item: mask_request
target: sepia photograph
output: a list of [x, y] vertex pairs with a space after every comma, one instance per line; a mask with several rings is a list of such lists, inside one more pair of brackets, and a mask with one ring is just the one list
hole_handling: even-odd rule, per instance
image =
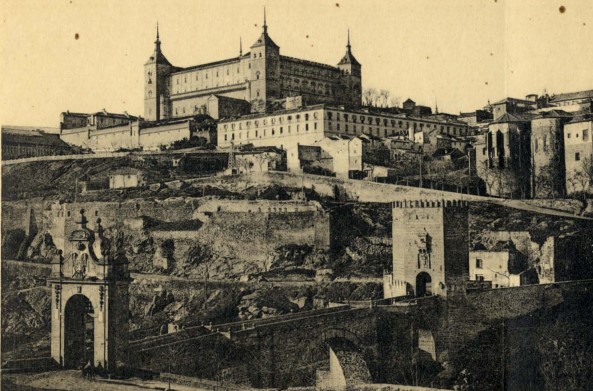
[[8, 391], [233, 391], [593, 391], [593, 2], [589, 0], [144, 0], [2, 0], [0, 13], [1, 273], [1, 389]]

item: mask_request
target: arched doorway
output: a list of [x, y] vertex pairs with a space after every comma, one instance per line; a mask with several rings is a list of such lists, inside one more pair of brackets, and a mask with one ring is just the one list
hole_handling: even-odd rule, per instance
[[422, 272], [417, 275], [416, 280], [416, 296], [419, 297], [423, 296], [432, 295], [432, 280], [429, 274], [425, 272]]
[[86, 296], [78, 294], [71, 297], [66, 304], [64, 314], [64, 367], [77, 368], [90, 360], [94, 363], [94, 310], [91, 302]]

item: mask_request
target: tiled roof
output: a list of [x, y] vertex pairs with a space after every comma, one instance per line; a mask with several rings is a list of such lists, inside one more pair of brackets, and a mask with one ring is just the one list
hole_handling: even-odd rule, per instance
[[347, 64], [351, 64], [360, 66], [360, 64], [357, 60], [353, 55], [350, 49], [348, 49], [343, 57], [338, 64], [339, 65]]
[[271, 39], [266, 30], [264, 30], [261, 35], [259, 39], [250, 47], [252, 48], [262, 46], [269, 46], [277, 48], [279, 48], [279, 46]]
[[535, 102], [527, 100], [514, 98], [510, 97], [507, 97], [499, 101], [492, 103], [492, 105], [495, 105], [505, 103], [528, 103], [533, 105], [537, 104]]
[[235, 63], [240, 61], [239, 57], [233, 57], [233, 58], [215, 61], [213, 62], [202, 64], [197, 65], [184, 68], [180, 68], [176, 71], [171, 73], [174, 74], [178, 74], [190, 71], [198, 70], [216, 66]]
[[593, 113], [582, 113], [574, 116], [571, 121], [567, 122], [569, 123], [588, 122], [589, 122], [593, 121]]
[[593, 99], [593, 90], [585, 90], [583, 91], [573, 92], [567, 93], [563, 93], [552, 95], [550, 98], [550, 102], [557, 102], [566, 100], [583, 99], [589, 98]]
[[521, 114], [515, 114], [505, 113], [492, 122], [490, 123], [493, 124], [502, 123], [523, 122], [528, 122], [532, 119], [532, 115], [530, 115], [525, 113]]
[[543, 111], [537, 114], [534, 118], [571, 118], [572, 114], [569, 113], [559, 109], [555, 109], [547, 111]]
[[337, 71], [339, 70], [335, 67], [330, 65], [312, 61], [297, 58], [288, 56], [281, 55], [280, 57], [281, 61], [290, 62], [296, 63], [299, 64], [311, 65], [316, 67], [323, 68], [333, 71]]
[[28, 144], [50, 146], [64, 148], [69, 148], [70, 146], [59, 138], [59, 134], [49, 134], [41, 130], [32, 128], [28, 130], [18, 127], [2, 126], [2, 144], [11, 143]]

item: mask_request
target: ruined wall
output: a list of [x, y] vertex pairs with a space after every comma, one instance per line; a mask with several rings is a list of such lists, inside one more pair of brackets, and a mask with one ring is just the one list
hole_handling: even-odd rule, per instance
[[221, 256], [236, 257], [253, 260], [263, 260], [276, 248], [285, 244], [300, 244], [315, 245], [318, 249], [329, 250], [329, 216], [318, 212], [239, 213], [222, 211], [213, 214], [209, 222], [201, 229], [200, 240], [215, 245], [215, 249]]
[[[266, 202], [260, 213], [255, 206], [251, 212], [227, 211], [214, 212], [207, 215], [199, 213], [199, 207], [209, 200], [197, 198], [162, 200], [131, 200], [123, 202], [87, 202], [66, 204], [37, 202], [32, 204], [21, 202], [8, 203], [3, 206], [3, 230], [20, 230], [12, 236], [20, 242], [15, 246], [12, 240], [6, 242], [26, 256], [27, 247], [37, 232], [46, 232], [50, 234], [56, 247], [65, 252], [69, 234], [75, 229], [80, 218], [80, 210], [84, 208], [89, 228], [93, 230], [96, 220], [100, 218], [104, 228], [122, 227], [133, 253], [128, 254], [134, 268], [139, 266], [138, 262], [152, 265], [153, 251], [148, 254], [139, 254], [138, 246], [147, 241], [154, 241], [156, 249], [167, 240], [173, 240], [173, 252], [171, 262], [181, 265], [187, 257], [189, 251], [197, 241], [212, 247], [215, 256], [232, 260], [242, 260], [259, 263], [252, 265], [239, 265], [231, 274], [242, 274], [253, 268], [255, 272], [266, 271], [265, 261], [274, 255], [277, 247], [292, 244], [314, 246], [317, 250], [328, 251], [330, 246], [330, 215], [325, 213], [319, 205], [293, 202]], [[204, 224], [191, 218], [204, 220]], [[24, 232], [34, 232], [28, 236]], [[156, 223], [156, 227], [149, 226]]]

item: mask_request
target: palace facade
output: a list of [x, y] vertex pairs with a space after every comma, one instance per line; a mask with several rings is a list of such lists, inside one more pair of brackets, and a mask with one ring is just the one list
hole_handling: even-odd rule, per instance
[[[243, 53], [241, 48], [238, 56], [224, 60], [182, 68], [171, 64], [162, 52], [158, 28], [154, 52], [144, 66], [145, 82], [144, 95], [144, 118], [149, 121], [157, 121], [192, 115], [207, 106], [207, 99], [214, 94], [249, 103], [251, 112], [263, 113], [273, 108], [275, 102], [294, 96], [301, 96], [305, 105], [326, 103], [359, 107], [362, 101], [361, 82], [361, 66], [352, 53], [349, 36], [346, 53], [336, 66], [328, 65], [286, 56], [280, 54], [280, 47], [269, 37], [265, 14], [262, 34], [251, 47], [249, 52]], [[219, 117], [208, 113], [215, 118]], [[236, 112], [240, 115], [246, 113]]]

